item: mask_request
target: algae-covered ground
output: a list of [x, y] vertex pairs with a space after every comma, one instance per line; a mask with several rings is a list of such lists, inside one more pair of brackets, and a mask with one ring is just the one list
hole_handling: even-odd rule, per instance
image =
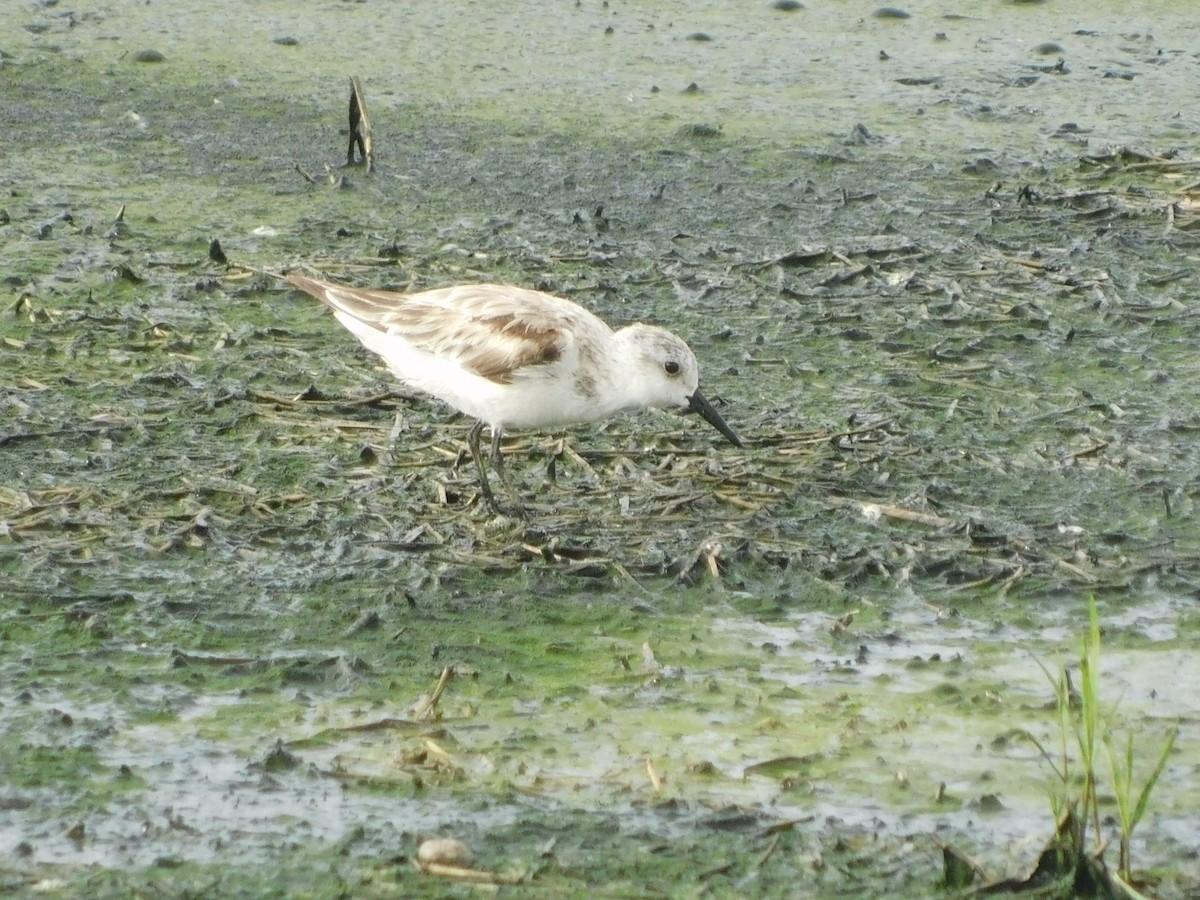
[[[859, 4], [564, 3], [519, 10], [487, 3], [71, 4], [22, 1], [0, 27], [0, 890], [52, 896], [446, 896], [478, 889], [416, 867], [419, 842], [438, 835], [464, 840], [490, 890], [558, 896], [928, 896], [940, 890], [944, 846], [972, 856], [985, 878], [1024, 877], [1053, 831], [1054, 775], [1035, 745], [1059, 746], [1050, 673], [1076, 664], [1090, 595], [1101, 613], [1104, 704], [1120, 744], [1133, 732], [1143, 778], [1172, 728], [1180, 733], [1133, 843], [1134, 875], [1155, 896], [1193, 896], [1200, 888], [1197, 603], [1200, 581], [1197, 239], [1197, 22], [1182, 5], [1003, 3], [959, 9], [914, 2], [903, 19]], [[555, 434], [512, 434], [504, 449], [531, 521], [492, 517], [480, 503], [462, 416], [402, 388], [316, 303], [276, 277], [290, 269], [396, 290], [495, 280], [568, 295], [614, 323], [656, 321], [685, 336], [701, 360], [703, 387], [747, 444], [738, 450], [697, 420], [650, 412]], [[374, 124], [377, 166], [344, 168], [348, 75], [360, 76]], [[1101, 838], [1117, 837], [1112, 789]]]

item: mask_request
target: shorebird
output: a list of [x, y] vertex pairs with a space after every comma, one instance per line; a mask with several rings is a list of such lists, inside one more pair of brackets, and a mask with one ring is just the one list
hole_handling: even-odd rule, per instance
[[485, 424], [491, 428], [490, 464], [513, 495], [517, 496], [503, 465], [499, 444], [506, 429], [548, 429], [607, 418], [621, 411], [652, 407], [697, 412], [738, 448], [743, 442], [698, 388], [699, 368], [695, 355], [682, 339], [659, 327], [635, 322], [614, 332], [605, 322], [574, 302], [537, 291], [496, 284], [461, 285], [410, 294], [352, 287], [291, 274], [285, 280], [328, 305], [340, 323], [376, 354], [403, 383], [439, 399], [477, 420], [468, 433], [468, 445], [479, 474], [481, 494], [493, 511], [502, 514], [489, 485], [479, 441]]

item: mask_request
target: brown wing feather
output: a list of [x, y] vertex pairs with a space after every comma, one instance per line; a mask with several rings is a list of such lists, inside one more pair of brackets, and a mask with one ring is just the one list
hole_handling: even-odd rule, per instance
[[510, 314], [479, 319], [480, 324], [494, 329], [516, 340], [502, 345], [474, 346], [464, 342], [457, 345], [463, 349], [456, 355], [466, 367], [485, 378], [502, 383], [510, 382], [517, 371], [525, 367], [549, 364], [560, 360], [571, 340], [570, 333], [563, 330], [560, 324], [538, 323]]
[[549, 295], [518, 288], [495, 285], [465, 285], [411, 294], [352, 288], [289, 274], [286, 280], [340, 312], [387, 333], [397, 334], [420, 350], [457, 360], [462, 366], [486, 379], [509, 384], [521, 369], [556, 362], [569, 350], [580, 323], [590, 320], [591, 326], [608, 332], [608, 326], [578, 305]]

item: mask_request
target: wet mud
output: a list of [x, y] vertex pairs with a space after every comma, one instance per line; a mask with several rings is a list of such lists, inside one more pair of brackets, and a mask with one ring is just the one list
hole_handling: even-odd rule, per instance
[[[1104, 698], [1116, 736], [1135, 732], [1142, 774], [1171, 728], [1180, 734], [1134, 842], [1134, 872], [1154, 895], [1187, 897], [1197, 887], [1197, 523], [1197, 119], [1183, 98], [1197, 81], [1197, 25], [1176, 6], [997, 4], [980, 14], [912, 3], [903, 17], [830, 6], [583, 3], [525, 14], [494, 5], [331, 3], [203, 8], [166, 0], [124, 9], [24, 3], [0, 29], [0, 845], [3, 888], [45, 894], [446, 895], [472, 879], [419, 868], [418, 847], [431, 836], [465, 841], [477, 880], [528, 883], [557, 894], [928, 895], [941, 880], [944, 844], [970, 854], [992, 879], [1027, 873], [1051, 833], [1053, 778], [1035, 744], [1058, 740], [1050, 672], [1077, 665], [1090, 595], [1101, 611]], [[315, 303], [277, 278], [292, 268], [358, 284], [409, 290], [486, 279], [562, 293], [616, 324], [653, 320], [686, 337], [702, 363], [702, 388], [748, 445], [733, 449], [697, 422], [655, 412], [551, 435], [513, 434], [504, 450], [532, 521], [497, 520], [480, 504], [461, 416], [404, 390]], [[361, 76], [375, 126], [376, 171], [345, 167], [348, 76]]]

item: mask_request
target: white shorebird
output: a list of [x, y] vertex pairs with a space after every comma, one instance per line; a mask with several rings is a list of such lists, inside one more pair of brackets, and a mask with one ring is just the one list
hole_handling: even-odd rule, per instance
[[616, 331], [579, 305], [546, 293], [495, 284], [463, 285], [411, 294], [356, 288], [290, 274], [285, 277], [292, 285], [324, 302], [365, 347], [379, 355], [400, 380], [478, 419], [468, 434], [468, 444], [479, 473], [482, 495], [494, 511], [500, 512], [489, 484], [480, 449], [480, 436], [485, 423], [491, 427], [491, 465], [515, 496], [504, 469], [499, 444], [506, 428], [545, 429], [606, 418], [620, 411], [651, 407], [697, 412], [735, 445], [743, 442], [699, 390], [698, 360], [684, 340], [658, 327], [636, 323]]

